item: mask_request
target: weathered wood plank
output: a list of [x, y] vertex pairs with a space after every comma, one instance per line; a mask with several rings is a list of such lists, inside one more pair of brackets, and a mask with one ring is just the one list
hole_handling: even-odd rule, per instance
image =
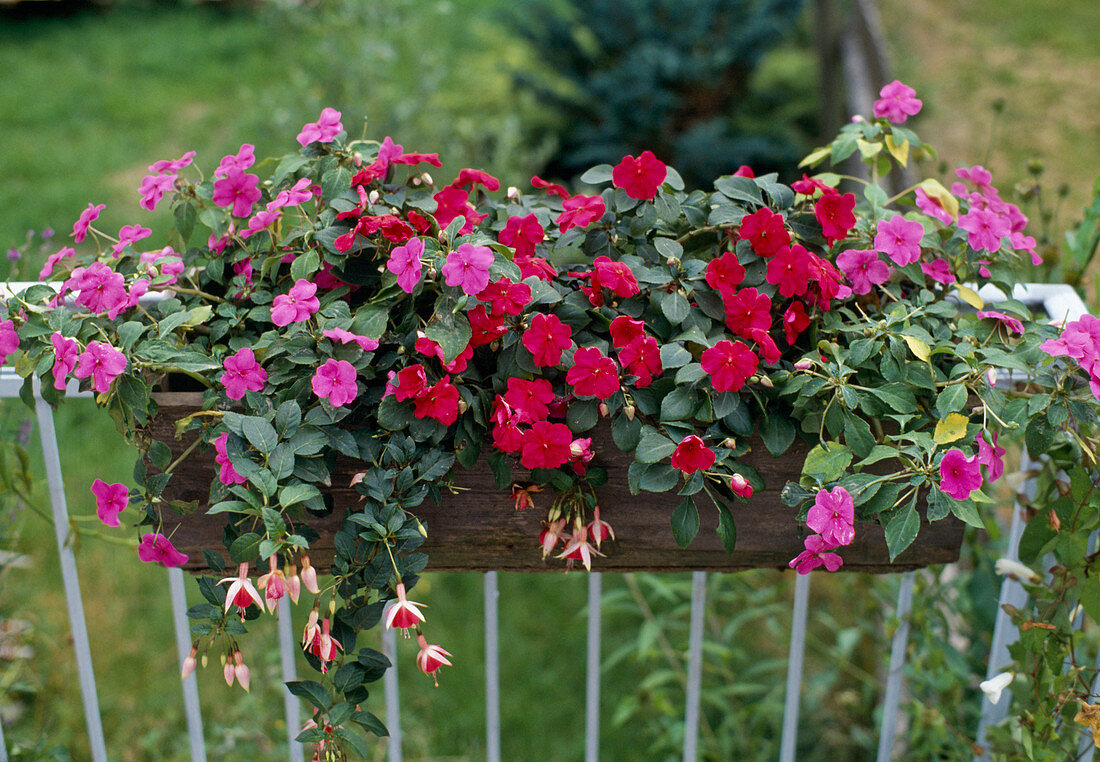
[[[625, 475], [632, 456], [620, 452], [611, 442], [608, 430], [595, 431], [593, 447], [609, 475], [608, 483], [597, 490], [602, 518], [613, 526], [617, 540], [604, 543], [605, 556], [594, 563], [602, 571], [679, 571], [693, 569], [732, 571], [756, 568], [782, 568], [801, 551], [805, 530], [794, 521], [794, 510], [783, 505], [779, 495], [784, 483], [799, 470], [807, 448], [798, 448], [776, 460], [760, 445], [743, 460], [758, 469], [767, 486], [747, 501], [730, 504], [738, 533], [737, 550], [727, 555], [715, 534], [718, 512], [707, 509], [705, 496], [700, 501], [702, 525], [698, 536], [686, 551], [674, 544], [669, 517], [681, 499], [673, 493], [630, 495]], [[564, 561], [542, 558], [537, 539], [551, 497], [536, 495], [536, 509], [515, 511], [510, 494], [495, 489], [493, 477], [484, 458], [471, 470], [458, 469], [454, 482], [459, 492], [444, 497], [442, 504], [425, 503], [415, 511], [430, 535], [423, 548], [430, 556], [429, 570], [564, 571]], [[847, 571], [894, 572], [957, 560], [964, 525], [951, 518], [923, 526], [916, 542], [891, 565], [881, 527], [872, 523], [857, 523], [855, 542], [840, 551]], [[308, 521], [321, 537], [310, 551], [311, 562], [326, 569], [334, 552], [333, 535], [341, 525], [343, 512], [362, 498], [348, 485], [357, 468], [353, 460], [341, 459], [330, 493], [335, 509], [331, 515]], [[202, 548], [212, 549], [226, 557], [221, 541], [223, 524], [199, 512], [174, 523], [166, 519], [164, 528], [177, 548], [191, 556], [190, 571], [203, 570]], [[206, 503], [214, 464], [214, 450], [194, 455], [177, 468], [166, 497]], [[195, 410], [197, 396], [172, 395], [160, 398], [161, 412], [150, 428], [150, 435], [168, 444], [177, 455], [189, 442], [174, 439], [174, 420]], [[514, 470], [516, 481], [527, 481], [527, 473], [517, 466]]]

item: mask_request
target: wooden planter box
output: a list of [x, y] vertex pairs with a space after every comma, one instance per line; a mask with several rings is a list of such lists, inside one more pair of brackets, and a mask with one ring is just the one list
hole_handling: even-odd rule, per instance
[[[760, 445], [742, 460], [758, 470], [767, 485], [748, 500], [730, 503], [738, 534], [736, 552], [727, 555], [714, 531], [718, 515], [700, 502], [701, 531], [688, 549], [680, 549], [673, 540], [669, 517], [682, 498], [673, 493], [631, 495], [627, 487], [626, 470], [632, 458], [616, 449], [606, 428], [593, 431], [593, 447], [610, 478], [597, 492], [602, 518], [613, 526], [617, 540], [603, 543], [604, 558], [596, 558], [593, 568], [603, 571], [673, 571], [696, 570], [736, 571], [757, 568], [784, 568], [802, 549], [806, 529], [794, 521], [794, 510], [782, 504], [779, 492], [787, 481], [798, 474], [808, 448], [796, 446], [781, 458], [774, 458]], [[565, 571], [564, 561], [551, 558], [543, 562], [537, 540], [550, 498], [536, 495], [536, 509], [515, 511], [510, 494], [498, 490], [484, 457], [470, 470], [458, 467], [454, 482], [464, 490], [454, 495], [445, 495], [441, 505], [425, 502], [414, 511], [430, 533], [422, 548], [430, 557], [429, 571]], [[917, 540], [891, 564], [881, 527], [874, 523], [857, 523], [854, 543], [839, 551], [844, 559], [842, 570], [879, 573], [903, 571], [958, 560], [964, 525], [952, 516], [930, 525], [923, 523]], [[200, 511], [173, 522], [165, 515], [165, 529], [176, 547], [190, 556], [189, 571], [205, 571], [202, 549], [211, 549], [226, 557], [221, 540], [223, 523], [203, 515], [215, 466], [213, 449], [194, 455], [177, 468], [165, 497], [199, 502]], [[342, 459], [329, 491], [336, 509], [330, 515], [309, 522], [321, 537], [309, 551], [312, 564], [327, 569], [334, 552], [333, 535], [341, 527], [344, 509], [360, 502], [360, 496], [347, 484], [358, 469], [354, 460]], [[176, 456], [194, 439], [175, 440], [174, 421], [198, 409], [202, 396], [194, 393], [167, 393], [155, 395], [161, 411], [148, 430], [154, 438], [167, 443]], [[528, 473], [515, 467], [515, 480], [525, 482]]]

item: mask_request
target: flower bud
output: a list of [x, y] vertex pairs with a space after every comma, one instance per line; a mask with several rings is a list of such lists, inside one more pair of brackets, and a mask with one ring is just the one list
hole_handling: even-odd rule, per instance
[[721, 442], [722, 446], [726, 448], [731, 450], [735, 449], [737, 445], [736, 440], [732, 437], [727, 437]]
[[458, 412], [463, 415], [468, 409], [468, 404], [465, 399], [460, 397], [457, 404]]
[[181, 671], [181, 679], [185, 679], [193, 673], [197, 665], [197, 646], [193, 645], [183, 663]]
[[761, 375], [759, 381], [760, 385], [766, 388], [773, 388], [774, 385], [769, 376]]
[[730, 490], [740, 497], [745, 498], [751, 497], [753, 493], [753, 488], [741, 474], [734, 474], [730, 480]]
[[807, 358], [806, 359], [802, 359], [794, 363], [793, 367], [798, 370], [808, 370], [812, 369], [814, 362]]
[[1060, 526], [1061, 524], [1060, 519], [1054, 509], [1049, 509], [1049, 521], [1051, 529], [1056, 533], [1060, 533]]
[[422, 537], [427, 538], [427, 532], [425, 528], [419, 519], [415, 519], [418, 532], [420, 533]]
[[549, 509], [548, 515], [548, 521], [551, 523], [558, 521], [561, 517], [562, 512], [560, 507], [556, 504]]
[[234, 673], [237, 681], [246, 692], [249, 692], [250, 670], [244, 663], [242, 653], [238, 649], [234, 654], [234, 659], [236, 663], [234, 669]]
[[208, 656], [205, 652], [200, 658], [200, 662], [201, 666], [205, 669], [208, 665]]
[[427, 172], [423, 172], [420, 176], [424, 183], [428, 185], [433, 185], [434, 181], [431, 175]]
[[1017, 561], [1006, 558], [999, 558], [995, 564], [995, 570], [997, 574], [1009, 576], [1028, 584], [1040, 584], [1041, 578], [1033, 570]]
[[317, 581], [317, 575], [316, 571], [311, 565], [308, 555], [303, 555], [301, 560], [302, 562], [302, 570], [301, 575], [302, 585], [310, 592], [316, 595], [320, 592]]
[[636, 409], [634, 405], [629, 404], [624, 407], [623, 411], [628, 420], [633, 421], [635, 416]]
[[677, 258], [669, 256], [666, 261], [666, 265], [669, 267], [676, 267], [679, 265], [679, 261]]
[[995, 386], [997, 382], [998, 372], [996, 368], [992, 367], [986, 371], [986, 380], [990, 386]]
[[437, 236], [437, 240], [442, 244], [446, 244], [447, 240], [447, 235], [445, 230], [440, 230]]
[[371, 204], [377, 204], [381, 196], [378, 190], [376, 189], [371, 191], [368, 195], [368, 199]]
[[494, 340], [489, 345], [491, 351], [496, 352], [500, 350], [501, 344], [499, 340]]
[[520, 191], [517, 187], [513, 186], [509, 186], [506, 193], [506, 197], [510, 199], [518, 199], [520, 195]]
[[609, 407], [606, 402], [600, 402], [598, 406], [598, 410], [600, 417], [604, 417], [608, 416], [610, 411]]

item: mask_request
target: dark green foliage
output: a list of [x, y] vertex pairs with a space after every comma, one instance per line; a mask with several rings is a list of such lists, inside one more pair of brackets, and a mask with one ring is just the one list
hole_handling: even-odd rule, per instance
[[650, 149], [662, 160], [676, 166], [690, 186], [705, 187], [716, 177], [748, 164], [759, 174], [794, 166], [812, 130], [814, 74], [806, 53], [786, 54], [765, 72], [759, 65], [779, 45], [794, 38], [804, 0], [567, 0], [563, 2], [539, 1], [516, 16], [515, 26], [535, 46], [539, 58], [557, 75], [519, 76], [520, 84], [534, 91], [541, 101], [560, 111], [559, 150], [546, 172], [566, 178], [597, 162], [617, 163], [622, 156]]

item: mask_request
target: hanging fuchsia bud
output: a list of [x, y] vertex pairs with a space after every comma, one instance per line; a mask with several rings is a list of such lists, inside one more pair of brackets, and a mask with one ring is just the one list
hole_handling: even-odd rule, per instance
[[185, 679], [193, 673], [197, 665], [197, 646], [193, 645], [183, 663], [181, 671], [181, 679]]
[[283, 572], [277, 568], [277, 557], [273, 554], [269, 559], [269, 572], [258, 579], [258, 587], [265, 591], [265, 600], [269, 613], [275, 613], [278, 602], [288, 591], [287, 581]]
[[232, 661], [223, 655], [222, 657], [223, 667], [223, 676], [226, 682], [227, 686], [232, 686], [235, 679], [235, 671]]
[[317, 581], [317, 576], [316, 571], [311, 565], [308, 555], [302, 555], [302, 564], [301, 581], [306, 590], [314, 594], [319, 594], [320, 590]]
[[294, 604], [298, 603], [300, 597], [301, 587], [301, 580], [298, 574], [296, 565], [288, 563], [284, 570], [287, 587], [287, 593]]
[[753, 493], [753, 488], [741, 474], [735, 474], [731, 477], [730, 484], [731, 490], [737, 495], [743, 498], [751, 497]]
[[237, 681], [246, 692], [249, 692], [250, 670], [244, 663], [243, 656], [240, 650], [236, 650], [233, 656], [235, 663], [233, 670]]
[[302, 643], [304, 648], [308, 649], [313, 642], [320, 633], [319, 618], [319, 601], [315, 601], [314, 605], [308, 616], [307, 623], [304, 629]]

